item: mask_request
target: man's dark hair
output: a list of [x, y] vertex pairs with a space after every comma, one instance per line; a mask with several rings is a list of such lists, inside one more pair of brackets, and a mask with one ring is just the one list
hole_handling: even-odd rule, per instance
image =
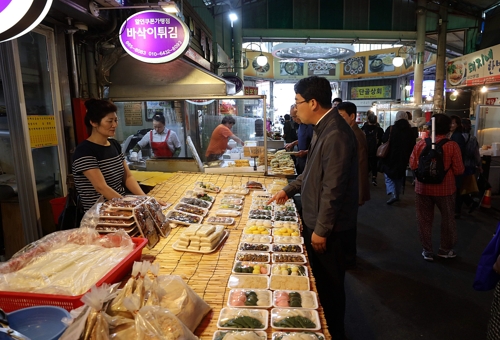
[[367, 119], [370, 124], [376, 124], [377, 122], [377, 117], [374, 113], [369, 111], [368, 116], [367, 114]]
[[462, 122], [461, 117], [460, 117], [456, 115], [452, 115], [450, 116], [451, 120], [450, 125], [454, 120], [457, 126], [456, 129], [456, 131], [461, 132], [463, 132]]
[[468, 133], [470, 133], [472, 127], [471, 120], [467, 118], [462, 118], [461, 120], [462, 124], [463, 132]]
[[342, 99], [337, 97], [338, 98], [334, 98], [332, 101], [332, 103], [335, 102], [342, 103], [343, 102]]
[[435, 134], [438, 135], [443, 135], [447, 134], [450, 130], [451, 118], [448, 116], [444, 114], [434, 114], [433, 116], [435, 119]]
[[351, 102], [342, 102], [337, 105], [337, 110], [345, 110], [348, 115], [352, 115], [357, 113], [357, 108], [355, 104]]
[[306, 102], [310, 101], [311, 99], [315, 99], [323, 109], [330, 109], [332, 106], [331, 102], [332, 92], [330, 82], [326, 78], [314, 76], [311, 76], [300, 80], [295, 84], [294, 89], [295, 93], [299, 94], [303, 97]]
[[285, 121], [289, 121], [291, 118], [290, 114], [285, 114], [284, 117]]
[[226, 115], [222, 120], [222, 124], [225, 124], [230, 123], [234, 125], [236, 122], [234, 117], [230, 115]]

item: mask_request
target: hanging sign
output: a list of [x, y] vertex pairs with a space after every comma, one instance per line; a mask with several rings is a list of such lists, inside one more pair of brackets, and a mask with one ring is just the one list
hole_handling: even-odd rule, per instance
[[446, 70], [447, 74], [447, 88], [465, 86], [471, 86], [488, 84], [500, 82], [500, 45], [496, 45], [491, 47], [468, 54], [448, 61]]
[[244, 95], [258, 95], [258, 87], [246, 86], [244, 88]]
[[46, 16], [52, 4], [53, 0], [0, 0], [0, 42], [11, 40], [19, 37], [30, 31], [38, 25]]
[[171, 61], [184, 54], [188, 48], [190, 36], [188, 27], [177, 17], [161, 11], [151, 10], [147, 10], [135, 14], [129, 17], [122, 25], [119, 32], [119, 39], [125, 51], [134, 58], [147, 63], [163, 63]]
[[371, 86], [351, 87], [351, 95], [350, 99], [384, 99], [391, 98], [391, 85], [384, 86]]

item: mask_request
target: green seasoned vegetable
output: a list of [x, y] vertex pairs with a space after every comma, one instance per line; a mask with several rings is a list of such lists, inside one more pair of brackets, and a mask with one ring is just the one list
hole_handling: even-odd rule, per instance
[[217, 336], [216, 337], [215, 336], [213, 340], [223, 340], [223, 339], [228, 332], [219, 332]]
[[251, 328], [253, 329], [264, 328], [264, 325], [257, 319], [252, 317], [246, 316], [241, 316], [229, 320], [224, 323], [221, 325], [222, 327], [241, 328]]
[[283, 319], [272, 324], [276, 327], [287, 328], [316, 328], [316, 324], [309, 319], [301, 316], [289, 316], [291, 317], [286, 317]]
[[[325, 340], [324, 337], [318, 334], [311, 332], [303, 332], [300, 334], [305, 334], [313, 336], [317, 339], [315, 340]], [[285, 337], [291, 334], [288, 332], [282, 332], [284, 333], [279, 333], [281, 334], [273, 339], [276, 340], [281, 340]], [[213, 340], [217, 340], [219, 339], [215, 339]]]

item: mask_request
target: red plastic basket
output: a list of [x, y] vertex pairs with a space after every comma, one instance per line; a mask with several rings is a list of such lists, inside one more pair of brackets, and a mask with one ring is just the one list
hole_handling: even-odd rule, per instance
[[[56, 306], [63, 308], [70, 311], [84, 304], [80, 300], [84, 294], [76, 296], [69, 296], [46, 294], [41, 294], [21, 292], [14, 292], [0, 291], [0, 306], [5, 312], [9, 312], [24, 308], [43, 305]], [[140, 261], [143, 249], [149, 241], [145, 238], [137, 238], [133, 237], [132, 240], [136, 246], [132, 252], [102, 278], [96, 285], [99, 286], [105, 283], [114, 283], [120, 280], [131, 271], [134, 261]]]

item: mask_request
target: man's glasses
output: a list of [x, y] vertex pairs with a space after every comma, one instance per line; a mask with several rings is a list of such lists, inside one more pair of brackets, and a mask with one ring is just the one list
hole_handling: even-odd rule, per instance
[[295, 105], [297, 105], [310, 101], [308, 100], [303, 100], [305, 101], [295, 102]]

